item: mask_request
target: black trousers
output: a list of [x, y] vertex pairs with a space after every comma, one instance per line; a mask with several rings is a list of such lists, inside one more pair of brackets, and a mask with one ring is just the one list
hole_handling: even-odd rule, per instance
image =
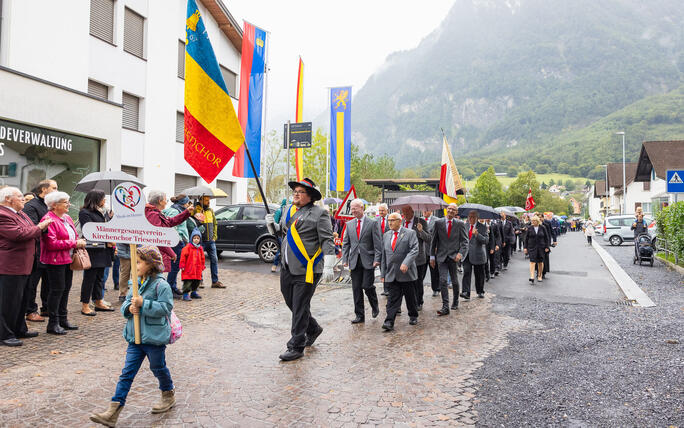
[[508, 243], [506, 243], [506, 245], [501, 247], [500, 249], [503, 265], [505, 267], [507, 267], [510, 260], [511, 250], [513, 246], [512, 244]]
[[47, 311], [47, 305], [49, 288], [46, 270], [45, 266], [39, 262], [39, 257], [35, 257], [33, 266], [26, 291], [23, 299], [25, 303], [24, 306], [26, 315], [31, 313], [38, 312], [38, 306], [36, 302], [38, 282], [41, 282], [41, 289], [40, 293], [41, 301], [41, 311]]
[[490, 279], [491, 274], [490, 272], [489, 253], [488, 255], [487, 262], [484, 263], [484, 272], [486, 280], [489, 281]]
[[62, 265], [48, 265], [46, 269], [48, 277], [49, 286], [48, 307], [49, 320], [48, 329], [62, 321], [66, 320], [68, 312], [67, 308], [69, 293], [72, 285], [73, 273], [70, 268], [70, 264]]
[[491, 276], [494, 276], [494, 272], [498, 271], [497, 261], [497, 257], [498, 251], [494, 251], [494, 253], [492, 254], [488, 254], [489, 270]]
[[424, 280], [426, 276], [428, 265], [427, 263], [421, 265], [417, 265], [417, 278], [414, 283], [414, 294], [416, 305], [423, 305], [424, 301]]
[[440, 291], [440, 282], [439, 265], [440, 264], [435, 261], [435, 267], [429, 266], [431, 281], [431, 288], [433, 292], [436, 291]]
[[458, 264], [459, 263], [448, 257], [438, 265], [439, 271], [440, 288], [442, 300], [442, 308], [449, 309], [449, 298], [448, 277], [450, 275], [453, 293], [453, 306], [458, 306], [459, 293], [458, 270], [457, 272]]
[[6, 275], [0, 274], [0, 340], [5, 340], [20, 337], [27, 331], [25, 319], [25, 314], [22, 304], [22, 299], [30, 277], [29, 275]]
[[92, 297], [93, 301], [103, 300], [103, 291], [104, 267], [100, 268], [93, 268], [83, 271], [83, 278], [81, 286], [81, 302], [85, 304], [89, 303]]
[[386, 282], [389, 291], [389, 295], [387, 305], [387, 315], [385, 321], [388, 321], [393, 324], [402, 302], [402, 297], [405, 299], [409, 317], [414, 318], [418, 318], [418, 313], [415, 300], [414, 291], [414, 281], [404, 282], [395, 281], [393, 282]]
[[464, 262], [464, 270], [462, 282], [463, 292], [466, 296], [470, 297], [471, 284], [471, 272], [474, 271], [475, 279], [476, 293], [484, 293], [484, 264], [476, 265], [472, 264], [467, 257]]
[[288, 349], [296, 350], [301, 352], [304, 349], [307, 335], [313, 335], [321, 328], [310, 312], [310, 302], [322, 274], [318, 273], [314, 273], [314, 284], [306, 283], [305, 279], [305, 275], [292, 275], [285, 264], [281, 270], [280, 281], [281, 292], [284, 298], [286, 304], [292, 313], [291, 330], [291, 337], [287, 344]]
[[517, 237], [517, 244], [518, 250], [521, 250], [523, 248], [523, 244], [524, 240], [523, 241], [523, 236], [522, 234], [518, 234]]
[[352, 290], [353, 293], [354, 309], [356, 316], [362, 319], [365, 319], [364, 291], [369, 301], [369, 303], [372, 309], [378, 309], [378, 299], [374, 283], [374, 269], [364, 269], [361, 260], [357, 261], [356, 269], [351, 270]]

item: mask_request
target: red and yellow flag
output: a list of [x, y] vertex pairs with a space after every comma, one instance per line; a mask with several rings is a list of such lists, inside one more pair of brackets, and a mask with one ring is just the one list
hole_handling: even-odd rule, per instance
[[184, 158], [207, 183], [212, 182], [242, 145], [244, 141], [244, 135], [237, 118], [233, 104], [222, 75], [201, 16], [195, 0], [188, 0], [186, 28], [185, 78], [184, 145]]
[[[295, 122], [299, 123], [303, 121], [303, 83], [304, 65], [300, 56], [299, 62], [297, 86], [296, 113]], [[301, 181], [304, 177], [303, 166], [303, 149], [297, 148], [295, 151], [295, 166], [297, 181]]]

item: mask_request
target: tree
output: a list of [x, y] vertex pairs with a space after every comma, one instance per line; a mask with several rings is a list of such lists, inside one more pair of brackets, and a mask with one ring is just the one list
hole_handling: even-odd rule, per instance
[[360, 154], [358, 146], [352, 144], [350, 181], [357, 191], [357, 196], [371, 202], [379, 201], [381, 197], [381, 189], [367, 184], [362, 179], [383, 178], [389, 179], [399, 177], [399, 173], [396, 169], [394, 160], [387, 155], [377, 158], [370, 154]]
[[556, 184], [554, 179], [552, 177], [549, 181], [549, 186], [552, 186]]
[[590, 180], [586, 180], [584, 185], [586, 186], [584, 187], [590, 187], [592, 184]]
[[[273, 130], [267, 133], [262, 149], [261, 173], [262, 185], [268, 202], [279, 203], [282, 198], [287, 197], [289, 189], [286, 185], [285, 181], [286, 157], [286, 152], [282, 145], [282, 141], [278, 138], [277, 131]], [[256, 200], [261, 200], [256, 183], [255, 179], [249, 179], [248, 186], [250, 193], [254, 194]], [[250, 168], [248, 164], [246, 167]]]
[[541, 189], [546, 190], [548, 187], [546, 183], [544, 182], [542, 182], [540, 186]]
[[550, 172], [550, 171], [549, 167], [545, 164], [539, 163], [536, 168], [535, 171], [540, 174], [546, 174]]
[[532, 195], [536, 203], [542, 191], [533, 171], [529, 170], [529, 171], [520, 173], [507, 189], [506, 195], [507, 205], [522, 207], [524, 208], [529, 189], [532, 189]]
[[480, 175], [477, 180], [472, 193], [472, 202], [488, 205], [494, 207], [502, 205], [504, 198], [504, 194], [502, 186], [495, 175], [494, 168], [490, 166], [487, 170]]
[[518, 172], [517, 168], [514, 166], [509, 166], [507, 170], [507, 175], [511, 177], [517, 176]]
[[567, 179], [565, 182], [565, 187], [567, 191], [571, 191], [575, 190], [576, 187], [574, 181]]
[[461, 177], [467, 180], [471, 180], [475, 178], [476, 174], [474, 170], [470, 167], [464, 167], [462, 168], [458, 168], [459, 174], [460, 172]]

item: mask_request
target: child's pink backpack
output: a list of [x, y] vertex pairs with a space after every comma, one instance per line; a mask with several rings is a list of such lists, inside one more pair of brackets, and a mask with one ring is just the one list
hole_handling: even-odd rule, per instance
[[182, 325], [180, 321], [176, 315], [172, 310], [169, 317], [168, 316], [168, 321], [170, 325], [171, 329], [169, 344], [175, 343], [182, 335]]

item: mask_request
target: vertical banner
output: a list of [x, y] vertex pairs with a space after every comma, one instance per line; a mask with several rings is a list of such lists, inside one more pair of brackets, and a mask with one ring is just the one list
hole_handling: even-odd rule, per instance
[[441, 163], [440, 174], [439, 190], [443, 195], [443, 200], [448, 203], [457, 203], [457, 192], [464, 189], [453, 158], [445, 135], [443, 138], [443, 146]]
[[351, 145], [351, 87], [330, 88], [330, 98], [331, 102], [330, 109], [330, 154], [330, 191], [347, 191], [350, 187]]
[[252, 178], [260, 176], [261, 144], [264, 91], [266, 36], [265, 31], [245, 21], [244, 26], [241, 62], [238, 113], [238, 120], [245, 136], [245, 142], [251, 154], [256, 171], [253, 171], [246, 158], [244, 146], [236, 153], [233, 168], [233, 176]]
[[237, 117], [202, 19], [195, 0], [188, 0], [186, 26], [184, 137], [184, 158], [206, 182], [212, 182], [243, 144], [244, 136]]
[[[303, 122], [303, 87], [304, 65], [300, 56], [299, 62], [297, 86], [295, 123]], [[296, 178], [298, 182], [304, 179], [303, 165], [303, 149], [297, 148], [295, 151], [295, 162]]]

